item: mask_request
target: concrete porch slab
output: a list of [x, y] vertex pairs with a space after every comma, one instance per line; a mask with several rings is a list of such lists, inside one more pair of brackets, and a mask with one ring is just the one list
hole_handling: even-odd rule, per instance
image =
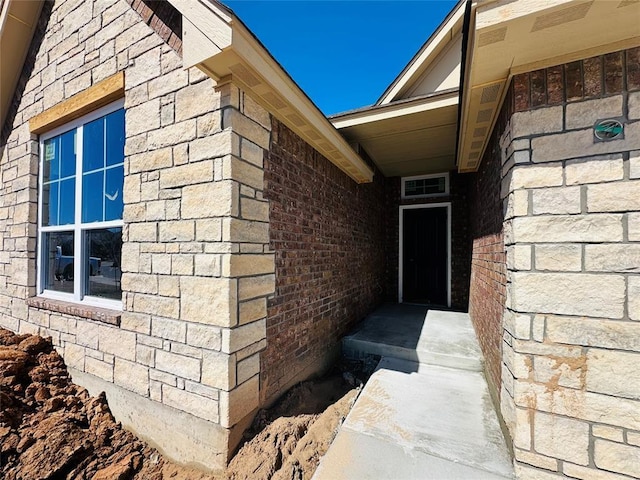
[[515, 479], [513, 464], [482, 371], [482, 355], [468, 314], [433, 310], [411, 305], [386, 305], [367, 318], [356, 332], [343, 340], [345, 354], [353, 358], [380, 355], [382, 359], [360, 395], [314, 475], [313, 480], [358, 480], [419, 479], [424, 480]]
[[482, 355], [473, 330], [468, 314], [458, 312], [431, 310], [421, 306], [398, 304], [388, 304], [375, 311], [364, 320], [357, 331], [343, 339], [343, 354], [349, 358], [360, 358], [364, 355], [375, 355], [402, 359], [419, 363], [445, 366], [474, 371], [482, 371]]

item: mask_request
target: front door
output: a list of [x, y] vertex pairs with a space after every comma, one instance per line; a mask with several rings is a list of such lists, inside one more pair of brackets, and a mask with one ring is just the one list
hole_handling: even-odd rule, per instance
[[402, 208], [401, 272], [401, 302], [414, 303], [443, 306], [448, 306], [448, 290], [449, 286], [448, 271], [448, 206], [438, 206], [436, 207]]

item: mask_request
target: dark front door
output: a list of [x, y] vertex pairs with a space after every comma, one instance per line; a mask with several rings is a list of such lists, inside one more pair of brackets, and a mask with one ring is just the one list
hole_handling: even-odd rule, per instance
[[447, 306], [448, 273], [447, 207], [402, 209], [403, 221], [402, 244], [403, 251], [402, 268], [402, 302]]

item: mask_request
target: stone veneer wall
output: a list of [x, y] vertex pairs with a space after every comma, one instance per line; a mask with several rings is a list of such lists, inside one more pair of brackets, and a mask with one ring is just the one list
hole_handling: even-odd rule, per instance
[[[615, 479], [640, 478], [640, 268], [640, 47], [515, 76], [513, 82], [513, 114], [501, 138], [503, 169], [503, 195], [506, 201], [505, 242], [507, 249], [507, 300], [505, 309], [501, 403], [503, 415], [513, 437], [518, 476], [523, 479], [553, 479], [561, 476], [584, 479]], [[624, 138], [603, 142], [594, 140], [593, 127], [596, 120], [616, 117], [625, 125]]]
[[389, 301], [398, 302], [399, 232], [399, 206], [408, 205], [450, 202], [452, 210], [451, 215], [451, 308], [462, 311], [467, 311], [469, 303], [470, 259], [469, 196], [469, 175], [449, 171], [450, 194], [446, 196], [426, 198], [406, 199], [401, 199], [401, 177], [391, 177], [386, 179], [386, 206], [387, 242], [386, 266], [387, 270], [385, 299]]
[[[199, 463], [209, 469], [223, 466], [259, 402], [259, 356], [266, 343], [266, 298], [274, 292], [274, 260], [268, 244], [268, 204], [263, 198], [262, 157], [270, 142], [270, 116], [230, 83], [215, 91], [211, 80], [196, 69], [183, 70], [178, 32], [167, 33], [176, 12], [166, 12], [166, 4], [135, 1], [130, 6], [125, 0], [64, 0], [46, 2], [2, 141], [0, 208], [0, 325], [12, 330], [50, 336], [69, 367], [74, 379], [95, 393], [105, 389], [115, 416], [178, 461]], [[33, 298], [36, 292], [36, 270], [38, 141], [29, 131], [28, 119], [121, 70], [125, 75], [126, 134], [122, 266], [123, 312], [116, 312]]]
[[265, 160], [265, 194], [270, 206], [270, 244], [275, 254], [275, 295], [269, 303], [267, 322], [267, 344], [261, 360], [261, 395], [267, 404], [291, 385], [328, 366], [339, 352], [339, 339], [381, 301], [385, 283], [385, 264], [384, 177], [377, 171], [373, 183], [359, 185], [277, 120], [273, 120], [271, 144]]

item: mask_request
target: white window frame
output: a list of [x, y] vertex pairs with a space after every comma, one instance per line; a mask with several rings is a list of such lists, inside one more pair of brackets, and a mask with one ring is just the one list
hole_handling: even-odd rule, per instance
[[[449, 195], [450, 188], [449, 171], [444, 173], [412, 176], [406, 177], [401, 177], [401, 198], [404, 199], [425, 198], [434, 197], [445, 196]], [[412, 195], [406, 196], [405, 189], [406, 181], [418, 180], [434, 178], [439, 178], [444, 176], [445, 182], [445, 191], [441, 193], [428, 194], [418, 195]]]
[[[86, 251], [83, 233], [89, 230], [115, 228], [124, 228], [124, 220], [82, 223], [82, 178], [83, 154], [82, 150], [84, 129], [80, 127], [92, 121], [124, 108], [124, 98], [95, 110], [90, 113], [40, 135], [39, 142], [38, 208], [38, 214], [37, 271], [37, 295], [42, 297], [116, 310], [122, 310], [122, 301], [85, 295], [84, 261], [74, 261], [74, 294], [45, 289], [43, 275], [45, 264], [48, 260], [44, 258], [43, 244], [45, 233], [73, 231], [74, 237], [74, 258], [84, 258]], [[73, 224], [49, 226], [42, 226], [42, 214], [44, 162], [44, 142], [49, 139], [77, 128], [76, 147], [75, 197], [75, 216]]]

